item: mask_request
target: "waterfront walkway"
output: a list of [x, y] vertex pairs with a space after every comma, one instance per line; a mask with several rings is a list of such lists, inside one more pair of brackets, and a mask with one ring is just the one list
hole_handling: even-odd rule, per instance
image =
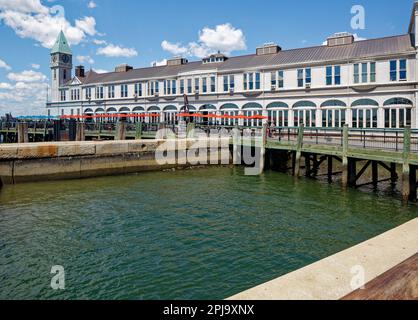
[[[301, 269], [252, 289], [233, 296], [228, 300], [333, 300], [362, 298], [367, 299], [418, 299], [417, 286], [418, 282], [417, 260], [415, 256], [418, 252], [418, 218], [370, 240]], [[365, 290], [356, 291], [365, 285]]]

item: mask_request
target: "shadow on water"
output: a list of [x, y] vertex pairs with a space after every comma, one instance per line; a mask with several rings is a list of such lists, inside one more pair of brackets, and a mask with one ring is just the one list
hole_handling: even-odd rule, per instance
[[[34, 184], [25, 184], [3, 188], [0, 192], [0, 299], [30, 298], [42, 299], [222, 299], [287, 273], [359, 243], [417, 217], [416, 205], [402, 206], [401, 201], [378, 194], [351, 190], [343, 193], [338, 186], [304, 179], [297, 181], [285, 174], [267, 172], [259, 177], [246, 177], [241, 168], [209, 168], [188, 171], [146, 173], [137, 175]], [[59, 292], [50, 289], [52, 265], [63, 265], [66, 273], [66, 290]]]

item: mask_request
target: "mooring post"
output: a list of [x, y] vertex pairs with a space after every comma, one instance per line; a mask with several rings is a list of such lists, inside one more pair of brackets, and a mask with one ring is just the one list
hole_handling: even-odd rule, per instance
[[261, 142], [260, 149], [260, 173], [261, 175], [264, 171], [265, 167], [265, 157], [266, 153], [267, 135], [268, 125], [267, 123], [263, 123]]
[[84, 122], [77, 122], [76, 125], [76, 141], [85, 141], [85, 127]]
[[410, 201], [416, 202], [417, 200], [417, 173], [416, 175], [417, 167], [415, 166], [410, 166], [409, 184], [410, 186]]
[[17, 130], [18, 132], [18, 143], [27, 143], [29, 142], [28, 131], [28, 124], [25, 122], [18, 122]]
[[301, 125], [299, 128], [298, 134], [297, 147], [296, 151], [295, 168], [295, 177], [299, 177], [300, 175], [300, 168], [302, 153], [303, 140], [304, 132], [304, 125]]
[[372, 161], [372, 177], [373, 185], [374, 189], [377, 189], [378, 185], [379, 176], [378, 175], [378, 162], [376, 161]]
[[140, 140], [142, 137], [142, 122], [138, 121], [136, 124], [135, 138], [136, 140]]
[[116, 136], [116, 140], [125, 140], [126, 138], [126, 123], [125, 121], [121, 119], [118, 123], [117, 121]]
[[349, 128], [347, 124], [343, 126], [343, 145], [342, 166], [342, 188], [345, 189], [347, 188], [348, 184], [349, 175], [348, 170], [348, 150], [349, 132]]
[[327, 173], [328, 179], [328, 183], [332, 183], [333, 167], [333, 158], [332, 156], [328, 156], [328, 175]]
[[398, 178], [397, 169], [397, 165], [396, 163], [392, 163], [390, 164], [391, 174], [391, 183], [393, 189], [396, 185]]
[[402, 183], [402, 197], [404, 202], [408, 202], [409, 201], [410, 191], [411, 190], [410, 185], [410, 167], [409, 162], [411, 143], [411, 129], [412, 128], [408, 127], [404, 129], [404, 137], [403, 142], [404, 146], [403, 153], [403, 162]]

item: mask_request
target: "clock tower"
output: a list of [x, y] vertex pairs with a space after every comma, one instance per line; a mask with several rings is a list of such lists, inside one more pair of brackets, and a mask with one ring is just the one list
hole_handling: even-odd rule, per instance
[[52, 83], [51, 88], [51, 97], [52, 101], [59, 101], [60, 97], [59, 88], [70, 80], [72, 79], [72, 52], [69, 45], [67, 40], [63, 32], [61, 31], [51, 51], [51, 60], [50, 64], [51, 72], [51, 79]]

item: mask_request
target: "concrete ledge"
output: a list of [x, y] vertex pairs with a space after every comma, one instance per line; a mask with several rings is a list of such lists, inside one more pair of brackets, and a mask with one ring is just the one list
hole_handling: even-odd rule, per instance
[[229, 298], [229, 300], [339, 300], [361, 287], [361, 284], [355, 285], [359, 270], [364, 270], [364, 284], [369, 282], [408, 259], [418, 252], [418, 218], [399, 227], [370, 240], [318, 262], [272, 281]]

